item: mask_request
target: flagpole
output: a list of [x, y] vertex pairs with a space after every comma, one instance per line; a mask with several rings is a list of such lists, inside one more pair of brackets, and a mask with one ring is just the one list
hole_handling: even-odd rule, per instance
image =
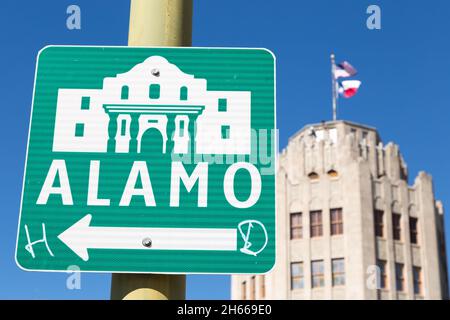
[[333, 117], [333, 121], [336, 121], [337, 117], [337, 95], [336, 88], [335, 69], [336, 67], [335, 62], [335, 58], [334, 54], [331, 54], [330, 59], [331, 57], [331, 68], [332, 88], [332, 97]]

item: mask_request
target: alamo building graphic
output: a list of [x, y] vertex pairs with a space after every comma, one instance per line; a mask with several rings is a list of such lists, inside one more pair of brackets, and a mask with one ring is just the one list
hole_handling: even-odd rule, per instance
[[176, 66], [160, 56], [152, 56], [133, 67], [127, 72], [104, 78], [102, 89], [73, 89], [59, 88], [58, 93], [53, 144], [53, 152], [97, 152], [120, 153], [142, 153], [150, 146], [165, 154], [175, 153], [180, 154], [194, 153], [201, 154], [250, 154], [251, 138], [251, 91], [207, 91], [207, 80], [183, 72]]

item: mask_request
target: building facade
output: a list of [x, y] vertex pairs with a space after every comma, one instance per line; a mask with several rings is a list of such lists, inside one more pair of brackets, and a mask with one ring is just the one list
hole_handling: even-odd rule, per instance
[[408, 185], [408, 171], [398, 146], [390, 142], [384, 146], [375, 128], [342, 121], [334, 121], [305, 127], [292, 137], [279, 157], [277, 183], [277, 260], [274, 269], [266, 275], [232, 275], [231, 299], [448, 299], [447, 265], [444, 234], [443, 205], [435, 200], [431, 176], [423, 172], [419, 173], [412, 185]]

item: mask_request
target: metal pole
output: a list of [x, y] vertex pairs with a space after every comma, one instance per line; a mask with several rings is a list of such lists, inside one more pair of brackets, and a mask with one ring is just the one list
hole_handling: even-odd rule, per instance
[[337, 117], [337, 97], [336, 86], [335, 69], [336, 67], [335, 62], [335, 58], [334, 54], [331, 54], [330, 59], [331, 57], [331, 67], [332, 87], [332, 97], [333, 117], [333, 121], [336, 121]]
[[112, 274], [111, 289], [111, 300], [181, 300], [185, 299], [186, 279], [185, 275], [152, 274], [151, 274]]
[[131, 0], [129, 31], [128, 46], [190, 46], [192, 35], [192, 6], [193, 0]]
[[[192, 6], [193, 0], [131, 0], [129, 31], [128, 46], [191, 46], [192, 32]], [[111, 299], [150, 300], [179, 299], [185, 299], [186, 279], [186, 275], [148, 274], [127, 274], [113, 274], [111, 282]]]

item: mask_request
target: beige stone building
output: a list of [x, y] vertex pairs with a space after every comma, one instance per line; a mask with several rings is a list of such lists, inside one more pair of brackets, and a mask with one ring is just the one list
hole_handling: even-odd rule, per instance
[[408, 185], [408, 171], [398, 146], [390, 142], [384, 146], [375, 128], [344, 121], [336, 121], [307, 126], [289, 139], [288, 145], [279, 156], [277, 183], [277, 261], [273, 270], [265, 275], [232, 275], [232, 299], [448, 299], [447, 263], [445, 249], [443, 211], [442, 203], [435, 200], [431, 176], [423, 172], [419, 173], [412, 185]]

